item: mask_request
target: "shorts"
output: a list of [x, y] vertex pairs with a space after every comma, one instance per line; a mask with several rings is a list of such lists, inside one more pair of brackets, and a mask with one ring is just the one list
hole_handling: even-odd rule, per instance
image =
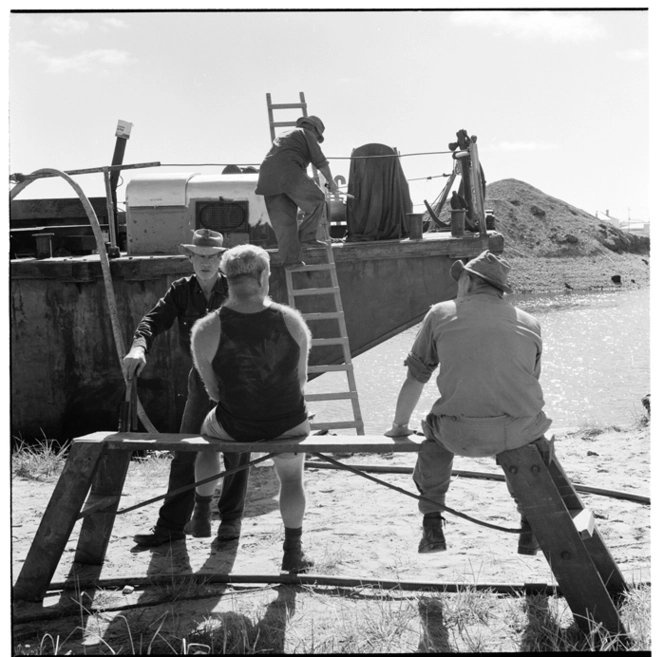
[[[225, 431], [218, 421], [214, 410], [209, 412], [204, 421], [201, 430], [201, 434], [224, 440], [233, 441], [236, 440]], [[301, 437], [306, 437], [310, 432], [310, 427], [308, 419], [283, 433], [276, 438]], [[273, 459], [292, 459], [301, 455], [301, 453], [279, 453], [272, 456]], [[265, 442], [255, 443], [267, 448], [270, 441]], [[264, 450], [269, 452], [269, 449]]]

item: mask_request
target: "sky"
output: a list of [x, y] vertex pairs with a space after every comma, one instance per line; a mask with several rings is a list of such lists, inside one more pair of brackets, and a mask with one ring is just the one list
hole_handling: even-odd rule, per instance
[[[9, 171], [24, 173], [47, 167], [66, 170], [100, 167], [111, 163], [118, 119], [134, 124], [124, 157], [125, 164], [161, 162], [163, 172], [187, 170], [213, 174], [221, 169], [203, 164], [259, 164], [270, 146], [266, 93], [277, 103], [297, 102], [303, 91], [311, 114], [319, 115], [326, 125], [324, 150], [334, 175], [347, 177], [352, 149], [374, 141], [398, 148], [416, 211], [424, 211], [423, 200], [435, 201], [453, 167], [447, 147], [461, 128], [476, 136], [487, 183], [513, 177], [590, 213], [608, 211], [620, 220], [649, 220], [649, 11], [629, 10], [555, 10], [447, 11], [435, 10], [313, 11], [95, 12], [11, 13], [9, 17]], [[64, 180], [42, 180], [30, 185], [18, 198], [74, 196]], [[75, 177], [88, 196], [104, 196], [102, 173]], [[124, 171], [117, 199], [124, 201], [127, 181], [146, 170]], [[296, 117], [283, 110], [277, 120]]]

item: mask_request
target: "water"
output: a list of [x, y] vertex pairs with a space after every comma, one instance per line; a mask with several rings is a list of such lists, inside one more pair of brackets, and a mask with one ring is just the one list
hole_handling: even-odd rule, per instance
[[[649, 288], [626, 291], [545, 295], [521, 295], [507, 298], [513, 303], [535, 316], [541, 324], [544, 345], [541, 380], [546, 404], [544, 410], [553, 421], [552, 429], [578, 426], [589, 423], [628, 425], [642, 414], [641, 397], [650, 391], [649, 308]], [[403, 363], [419, 327], [413, 327], [353, 360], [366, 434], [382, 433], [391, 423], [397, 396], [405, 375]], [[316, 421], [352, 419], [350, 405], [345, 402], [310, 404], [310, 410], [316, 412]], [[348, 389], [344, 374], [327, 373], [308, 384], [308, 392], [328, 392]], [[434, 376], [426, 386], [413, 416], [416, 421], [424, 417], [438, 396]]]

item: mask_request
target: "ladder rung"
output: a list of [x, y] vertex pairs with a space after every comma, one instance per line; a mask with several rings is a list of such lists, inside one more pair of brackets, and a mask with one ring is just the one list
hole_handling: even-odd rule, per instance
[[295, 126], [297, 122], [293, 121], [283, 121], [279, 122], [273, 122], [270, 124], [274, 127], [282, 127]]
[[315, 264], [311, 265], [304, 265], [290, 268], [285, 271], [292, 273], [311, 271], [319, 271], [330, 270], [335, 266], [331, 264]]
[[309, 366], [308, 373], [322, 373], [332, 371], [348, 371], [352, 366], [352, 364], [336, 364], [334, 365], [319, 365]]
[[306, 320], [315, 320], [336, 319], [345, 317], [343, 311], [339, 311], [335, 312], [331, 312], [309, 313], [302, 313], [303, 318]]
[[312, 347], [328, 345], [342, 345], [348, 343], [348, 337], [335, 337], [333, 338], [316, 338], [312, 340]]
[[310, 423], [310, 427], [312, 430], [329, 429], [354, 428], [362, 427], [363, 423], [360, 421], [341, 421], [337, 422], [332, 422]]
[[308, 296], [320, 294], [335, 294], [339, 293], [339, 287], [328, 287], [324, 288], [306, 288], [292, 291], [293, 296]]
[[268, 106], [272, 109], [287, 109], [306, 108], [306, 103], [281, 103], [279, 104], [271, 104]]
[[332, 400], [351, 399], [358, 394], [350, 391], [341, 391], [343, 392], [323, 393], [314, 393], [305, 395], [306, 401], [327, 401]]

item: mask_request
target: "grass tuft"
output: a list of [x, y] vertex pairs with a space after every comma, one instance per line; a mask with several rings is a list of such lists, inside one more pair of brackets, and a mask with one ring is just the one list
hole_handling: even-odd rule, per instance
[[40, 481], [51, 479], [60, 474], [65, 464], [67, 446], [60, 446], [55, 440], [50, 440], [44, 436], [43, 440], [39, 440], [34, 444], [29, 444], [24, 440], [20, 438], [12, 451], [11, 456], [12, 475]]

